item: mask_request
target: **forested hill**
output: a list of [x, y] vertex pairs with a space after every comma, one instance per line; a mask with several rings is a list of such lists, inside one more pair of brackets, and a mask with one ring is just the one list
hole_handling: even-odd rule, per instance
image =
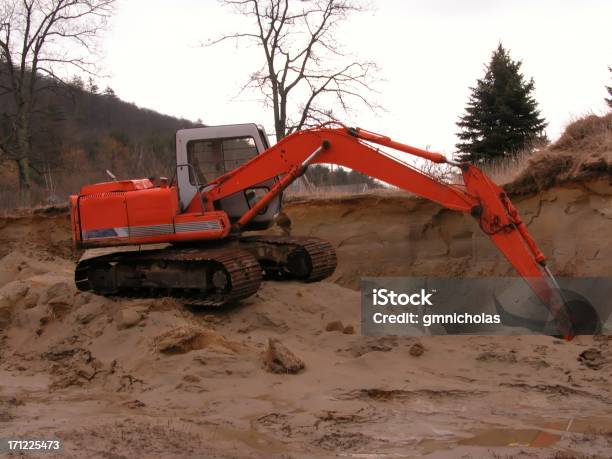
[[[174, 136], [177, 129], [198, 126], [194, 122], [165, 115], [120, 100], [109, 87], [102, 91], [93, 84], [86, 84], [76, 78], [69, 84], [59, 84], [44, 78], [39, 84], [46, 89], [38, 91], [32, 129], [32, 167], [35, 201], [64, 200], [69, 193], [77, 191], [81, 184], [108, 179], [104, 169], [109, 169], [120, 178], [145, 176], [149, 174], [164, 175], [171, 174], [174, 163]], [[11, 208], [10, 200], [18, 186], [16, 164], [4, 154], [0, 162], [0, 205]], [[10, 134], [15, 107], [12, 94], [0, 95], [0, 137], [10, 148]]]
[[[67, 84], [60, 84], [42, 77], [38, 90], [33, 121], [31, 141], [32, 204], [66, 201], [68, 195], [77, 192], [83, 184], [110, 180], [104, 170], [112, 171], [119, 179], [145, 177], [151, 175], [173, 175], [175, 166], [175, 132], [181, 128], [201, 126], [202, 124], [161, 114], [120, 100], [110, 88], [101, 90], [92, 83], [87, 84], [78, 78]], [[366, 184], [370, 187], [381, 186], [378, 182], [355, 171], [317, 166], [308, 171], [309, 184], [318, 188], [358, 184]], [[19, 206], [19, 191], [18, 169], [14, 158], [4, 152], [0, 157], [0, 210]], [[13, 97], [0, 91], [0, 144], [10, 149], [15, 109]], [[0, 72], [0, 86], [6, 85], [6, 72]]]

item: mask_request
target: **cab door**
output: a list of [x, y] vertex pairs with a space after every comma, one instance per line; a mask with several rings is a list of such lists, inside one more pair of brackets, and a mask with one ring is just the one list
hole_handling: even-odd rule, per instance
[[[263, 129], [254, 124], [243, 124], [239, 125], [218, 126], [178, 130], [176, 139], [177, 151], [177, 174], [181, 208], [185, 209], [199, 190], [218, 177], [240, 166], [268, 148], [267, 138]], [[241, 217], [262, 196], [267, 192], [277, 179], [273, 178], [227, 197], [215, 203], [217, 209], [225, 211], [232, 222]], [[281, 209], [282, 196], [279, 195], [258, 215], [247, 225], [246, 230], [262, 229], [268, 227], [272, 222], [274, 217]]]

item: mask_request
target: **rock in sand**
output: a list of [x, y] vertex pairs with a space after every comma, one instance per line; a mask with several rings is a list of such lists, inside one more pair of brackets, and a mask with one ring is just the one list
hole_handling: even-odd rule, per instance
[[283, 373], [294, 374], [298, 373], [305, 368], [305, 363], [299, 358], [276, 338], [270, 338], [266, 352], [264, 354], [264, 363], [268, 371], [281, 374]]

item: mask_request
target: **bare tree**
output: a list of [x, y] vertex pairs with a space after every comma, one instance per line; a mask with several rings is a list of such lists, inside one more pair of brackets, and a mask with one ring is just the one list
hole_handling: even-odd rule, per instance
[[[606, 86], [606, 89], [610, 98], [605, 98], [605, 100], [609, 108], [612, 108], [612, 86]], [[612, 74], [612, 67], [608, 67], [608, 69]]]
[[0, 7], [0, 94], [12, 94], [15, 112], [10, 114], [10, 131], [4, 138], [0, 138], [0, 152], [4, 157], [15, 161], [18, 165], [21, 200], [22, 205], [30, 205], [32, 156], [31, 139], [32, 116], [36, 106], [37, 93], [48, 88], [50, 82], [56, 85], [63, 82], [62, 74], [71, 67], [90, 75], [95, 74], [98, 69], [91, 57], [96, 38], [112, 13], [114, 0], [2, 0]]
[[331, 107], [337, 105], [346, 114], [356, 102], [372, 110], [379, 108], [370, 98], [377, 68], [373, 62], [355, 60], [346, 53], [335, 38], [340, 23], [347, 19], [350, 14], [364, 11], [360, 5], [349, 0], [222, 0], [222, 4], [234, 8], [236, 12], [253, 19], [253, 31], [225, 35], [209, 42], [209, 46], [231, 39], [251, 41], [261, 49], [265, 63], [251, 74], [243, 89], [254, 88], [262, 93], [265, 104], [273, 109], [275, 134], [278, 140], [297, 130], [337, 119]]

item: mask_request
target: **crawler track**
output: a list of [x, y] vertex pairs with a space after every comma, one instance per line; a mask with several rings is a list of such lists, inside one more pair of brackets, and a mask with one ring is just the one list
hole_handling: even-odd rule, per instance
[[273, 270], [280, 278], [287, 277], [307, 282], [314, 282], [322, 280], [333, 274], [337, 265], [337, 258], [335, 250], [329, 242], [313, 237], [287, 236], [247, 236], [239, 239], [241, 247], [251, 252], [268, 271]]
[[75, 272], [75, 284], [80, 290], [108, 296], [142, 297], [176, 297], [186, 304], [201, 306], [220, 306], [242, 300], [254, 294], [259, 289], [264, 271], [270, 280], [293, 279], [305, 282], [315, 282], [326, 278], [334, 272], [337, 262], [336, 253], [331, 244], [318, 238], [283, 236], [250, 236], [231, 240], [218, 248], [190, 246], [186, 247], [168, 246], [161, 248], [128, 247], [90, 251], [78, 262]]
[[157, 297], [170, 296], [180, 298], [184, 303], [202, 306], [220, 306], [238, 301], [254, 294], [259, 288], [262, 278], [261, 268], [256, 258], [246, 251], [229, 248], [211, 249], [189, 248], [178, 249], [172, 248], [153, 250], [118, 251], [113, 253], [84, 259], [77, 264], [75, 275], [75, 283], [81, 291], [92, 291], [99, 294], [135, 297]]

